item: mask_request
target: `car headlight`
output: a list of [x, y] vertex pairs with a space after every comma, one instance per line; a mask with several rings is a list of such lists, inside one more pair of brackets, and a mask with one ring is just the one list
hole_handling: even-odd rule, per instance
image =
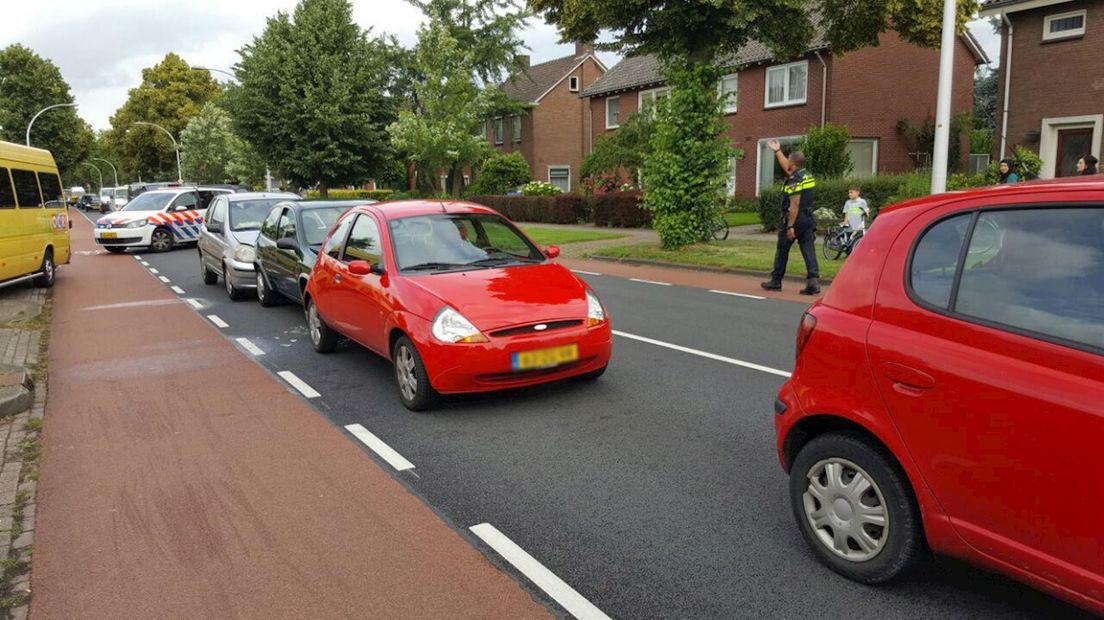
[[234, 259], [239, 262], [248, 263], [254, 262], [255, 258], [255, 249], [253, 245], [238, 245], [234, 252]]
[[587, 289], [586, 296], [588, 309], [587, 318], [587, 326], [591, 327], [599, 325], [605, 322], [607, 318], [604, 308], [595, 294]]
[[437, 339], [447, 343], [467, 343], [488, 342], [487, 338], [466, 318], [450, 306], [445, 306], [436, 315], [432, 324], [432, 333]]
[[125, 228], [133, 229], [136, 228], [141, 228], [147, 226], [149, 220], [145, 219], [140, 219], [142, 220], [137, 220], [130, 222], [125, 225]]

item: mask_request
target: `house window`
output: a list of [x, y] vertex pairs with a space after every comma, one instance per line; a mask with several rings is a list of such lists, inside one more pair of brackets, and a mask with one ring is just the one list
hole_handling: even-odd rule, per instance
[[728, 165], [726, 181], [726, 195], [730, 197], [735, 196], [736, 188], [736, 172], [737, 158], [728, 158]]
[[512, 138], [515, 143], [521, 142], [522, 136], [522, 132], [521, 115], [515, 115], [511, 117], [512, 128], [511, 129]]
[[718, 99], [722, 102], [724, 114], [731, 114], [737, 111], [738, 74], [731, 74], [723, 77], [718, 84]]
[[606, 128], [611, 129], [619, 127], [620, 112], [619, 97], [611, 97], [606, 99]]
[[766, 74], [765, 104], [766, 108], [800, 104], [806, 103], [808, 64], [806, 60], [794, 63], [768, 68]]
[[657, 105], [660, 101], [670, 96], [670, 89], [665, 87], [640, 92], [638, 96], [638, 108], [642, 114], [648, 117], [653, 116]]
[[[765, 189], [785, 179], [785, 173], [777, 162], [775, 155], [768, 146], [769, 138], [759, 140], [758, 146], [757, 169], [757, 181], [756, 194]], [[784, 152], [789, 150], [801, 140], [803, 136], [776, 137], [782, 147]]]
[[558, 188], [565, 193], [571, 192], [571, 171], [570, 167], [564, 166], [550, 166], [548, 169], [548, 182], [552, 185]]
[[503, 143], [504, 123], [502, 117], [494, 118], [494, 144], [499, 145]]
[[579, 84], [577, 76], [569, 76], [569, 88], [570, 92], [579, 92]]
[[878, 139], [856, 139], [849, 142], [846, 149], [851, 156], [852, 168], [849, 177], [860, 178], [873, 176], [877, 175], [878, 155]]
[[1046, 16], [1044, 20], [1043, 40], [1055, 40], [1083, 36], [1085, 31], [1086, 10], [1076, 11]]

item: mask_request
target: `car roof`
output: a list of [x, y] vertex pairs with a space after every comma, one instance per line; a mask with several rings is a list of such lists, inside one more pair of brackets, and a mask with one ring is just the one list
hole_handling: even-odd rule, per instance
[[1027, 193], [1050, 195], [1051, 199], [1042, 202], [1058, 202], [1062, 200], [1061, 194], [1065, 192], [1104, 192], [1104, 175], [1091, 175], [1086, 176], [1030, 181], [1011, 184], [996, 185], [951, 192], [922, 197], [887, 206], [880, 210], [880, 214], [908, 208], [923, 208], [954, 201], [978, 198], [989, 198], [998, 199], [1003, 196]]
[[373, 206], [373, 210], [386, 220], [391, 220], [414, 216], [445, 213], [452, 214], [465, 214], [469, 213], [498, 215], [498, 212], [484, 206], [464, 201], [442, 200], [430, 200], [418, 199], [387, 202], [382, 205]]
[[228, 200], [232, 202], [263, 199], [280, 199], [292, 201], [299, 199], [298, 195], [285, 192], [240, 192], [238, 193], [231, 193], [224, 195]]
[[296, 201], [288, 203], [295, 209], [300, 210], [315, 209], [328, 207], [349, 208], [360, 206], [366, 206], [376, 204], [377, 201], [365, 199], [357, 200], [322, 200]]

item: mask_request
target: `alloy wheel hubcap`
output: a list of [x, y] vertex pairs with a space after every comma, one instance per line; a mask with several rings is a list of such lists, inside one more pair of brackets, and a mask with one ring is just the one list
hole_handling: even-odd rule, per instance
[[826, 548], [839, 557], [854, 562], [863, 562], [873, 559], [885, 546], [889, 533], [889, 514], [881, 491], [870, 475], [853, 462], [840, 458], [830, 458], [816, 463], [808, 472], [808, 486], [802, 498], [805, 516], [815, 535]]
[[395, 362], [396, 377], [403, 396], [406, 400], [413, 400], [417, 391], [417, 381], [413, 356], [406, 346], [401, 346], [397, 351]]
[[168, 248], [169, 242], [168, 235], [162, 231], [155, 231], [153, 234], [152, 243], [154, 248], [158, 250], [163, 250]]
[[320, 320], [315, 305], [311, 304], [308, 311], [308, 324], [311, 338], [313, 343], [316, 345], [320, 342], [321, 334]]
[[258, 273], [257, 276], [257, 289], [259, 297], [264, 297], [265, 291], [264, 282], [264, 278], [262, 274]]

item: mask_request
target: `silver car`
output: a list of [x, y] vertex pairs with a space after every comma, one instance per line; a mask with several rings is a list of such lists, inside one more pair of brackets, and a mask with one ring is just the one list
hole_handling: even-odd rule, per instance
[[273, 206], [279, 202], [299, 199], [298, 195], [287, 193], [258, 193], [227, 194], [215, 198], [209, 206], [198, 244], [201, 271], [205, 285], [215, 285], [221, 275], [230, 299], [239, 300], [256, 290], [255, 259], [255, 244], [261, 225]]

